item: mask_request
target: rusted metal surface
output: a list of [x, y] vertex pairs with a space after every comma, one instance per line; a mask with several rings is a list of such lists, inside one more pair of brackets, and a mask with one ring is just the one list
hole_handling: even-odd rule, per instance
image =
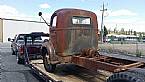
[[[94, 12], [78, 9], [61, 9], [54, 12], [55, 13], [51, 16], [50, 31], [50, 37], [55, 48], [57, 53], [61, 56], [77, 54], [78, 53], [80, 53], [81, 49], [84, 48], [93, 48], [91, 47], [97, 48], [98, 44], [97, 42], [98, 42], [97, 38], [96, 33], [98, 33], [98, 29], [97, 18]], [[90, 24], [73, 24], [72, 20], [73, 19], [71, 18], [75, 16], [80, 17], [86, 17], [90, 18]], [[56, 24], [56, 25], [57, 26], [53, 27], [54, 18], [57, 17]], [[81, 42], [83, 43], [80, 43]]]
[[[50, 26], [50, 42], [52, 42], [52, 44], [46, 43], [48, 52], [51, 52], [50, 47], [53, 46], [53, 50], [55, 50], [55, 53], [51, 55], [56, 55], [59, 61], [66, 63], [73, 63], [75, 64], [91, 70], [95, 71], [99, 69], [108, 71], [113, 72], [118, 72], [123, 71], [129, 69], [133, 67], [138, 67], [144, 65], [144, 63], [127, 60], [116, 58], [100, 55], [98, 52], [98, 28], [97, 17], [95, 14], [95, 13], [89, 11], [77, 9], [62, 9], [55, 11], [51, 17]], [[56, 18], [56, 26], [53, 26], [54, 20], [55, 16]], [[84, 19], [85, 21], [85, 22], [83, 21]]]
[[143, 62], [140, 62], [125, 60], [117, 58], [109, 57], [101, 55], [96, 52], [94, 51], [96, 50], [90, 49], [84, 49], [83, 51], [82, 49], [82, 54], [81, 54], [78, 56], [74, 56], [72, 57], [72, 61], [73, 63], [86, 68], [90, 70], [97, 71], [98, 69], [105, 70], [111, 72], [117, 72], [124, 71], [129, 69], [134, 68], [141, 66], [145, 65], [144, 64]]

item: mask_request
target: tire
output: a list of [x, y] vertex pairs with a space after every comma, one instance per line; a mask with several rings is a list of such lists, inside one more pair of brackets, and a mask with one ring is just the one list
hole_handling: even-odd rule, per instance
[[134, 68], [127, 71], [133, 73], [134, 73], [139, 76], [143, 78], [145, 81], [145, 68]]
[[17, 62], [19, 64], [25, 64], [25, 60], [20, 58], [19, 58]]
[[[43, 51], [43, 55], [42, 56], [43, 56], [43, 64], [44, 64], [44, 67], [47, 72], [50, 72], [52, 73], [55, 72], [55, 69], [56, 69], [56, 64], [51, 64], [50, 61], [48, 57], [50, 57], [48, 52], [47, 52], [46, 48], [45, 51]], [[44, 50], [44, 49], [43, 49]], [[45, 52], [45, 53], [44, 52]], [[45, 54], [45, 55], [44, 55]]]
[[15, 55], [15, 51], [13, 49], [12, 51], [12, 55]]
[[18, 54], [16, 58], [18, 64], [25, 64], [25, 59], [20, 58], [19, 59]]
[[106, 82], [145, 82], [144, 76], [139, 73], [138, 73], [127, 71], [128, 72], [124, 72], [116, 73], [109, 77]]

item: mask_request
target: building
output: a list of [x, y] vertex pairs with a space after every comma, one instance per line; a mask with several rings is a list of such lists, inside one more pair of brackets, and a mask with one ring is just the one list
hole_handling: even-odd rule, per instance
[[49, 28], [44, 22], [34, 21], [22, 20], [12, 19], [8, 19], [0, 18], [0, 42], [7, 42], [7, 38], [14, 38], [15, 35], [21, 33], [27, 33], [36, 32], [40, 32], [49, 33]]
[[106, 41], [109, 41], [107, 42], [112, 41], [121, 41], [125, 42], [130, 43], [138, 41], [139, 37], [140, 36], [130, 35], [122, 35], [112, 34], [108, 34], [106, 38]]

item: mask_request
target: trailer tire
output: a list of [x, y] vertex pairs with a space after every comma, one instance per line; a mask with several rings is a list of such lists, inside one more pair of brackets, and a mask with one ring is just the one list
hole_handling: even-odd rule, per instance
[[106, 82], [145, 82], [145, 80], [144, 80], [142, 75], [139, 73], [137, 74], [133, 72], [131, 72], [127, 71], [129, 72], [124, 72], [116, 73], [109, 77]]
[[[47, 52], [47, 49], [45, 49], [43, 48], [42, 50], [44, 51], [42, 51], [42, 56], [43, 56], [43, 64], [44, 64], [44, 67], [47, 72], [50, 72], [53, 73], [55, 70], [56, 69], [56, 64], [52, 64], [50, 63], [50, 60], [48, 61], [48, 59], [47, 56], [51, 55]], [[45, 52], [45, 53], [44, 53]], [[44, 55], [45, 54], [45, 55]]]
[[134, 68], [127, 71], [133, 73], [134, 73], [139, 76], [143, 78], [145, 81], [145, 68]]

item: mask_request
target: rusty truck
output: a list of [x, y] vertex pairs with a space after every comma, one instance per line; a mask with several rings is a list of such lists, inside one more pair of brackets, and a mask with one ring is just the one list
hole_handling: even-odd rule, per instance
[[[145, 82], [145, 61], [141, 60], [132, 60], [120, 58], [109, 56], [99, 53], [98, 44], [98, 28], [97, 15], [94, 13], [90, 11], [79, 9], [71, 9], [67, 8], [69, 9], [60, 9], [54, 12], [51, 17], [50, 21], [50, 25], [44, 20], [49, 27], [50, 27], [49, 32], [49, 39], [44, 41], [41, 48], [41, 53], [43, 60], [41, 60], [41, 64], [39, 60], [29, 62], [31, 63], [31, 67], [36, 70], [41, 71], [41, 75], [47, 76], [48, 77], [53, 77], [53, 75], [51, 76], [52, 72], [54, 72], [58, 65], [70, 63], [94, 72], [98, 70], [103, 70], [108, 72], [111, 73], [104, 81], [109, 82]], [[65, 77], [64, 82], [82, 82], [84, 81], [73, 81], [69, 80], [67, 81]], [[39, 15], [43, 20], [42, 14], [40, 11]], [[54, 77], [55, 79], [59, 77]], [[95, 82], [99, 82], [101, 81], [97, 81]]]

